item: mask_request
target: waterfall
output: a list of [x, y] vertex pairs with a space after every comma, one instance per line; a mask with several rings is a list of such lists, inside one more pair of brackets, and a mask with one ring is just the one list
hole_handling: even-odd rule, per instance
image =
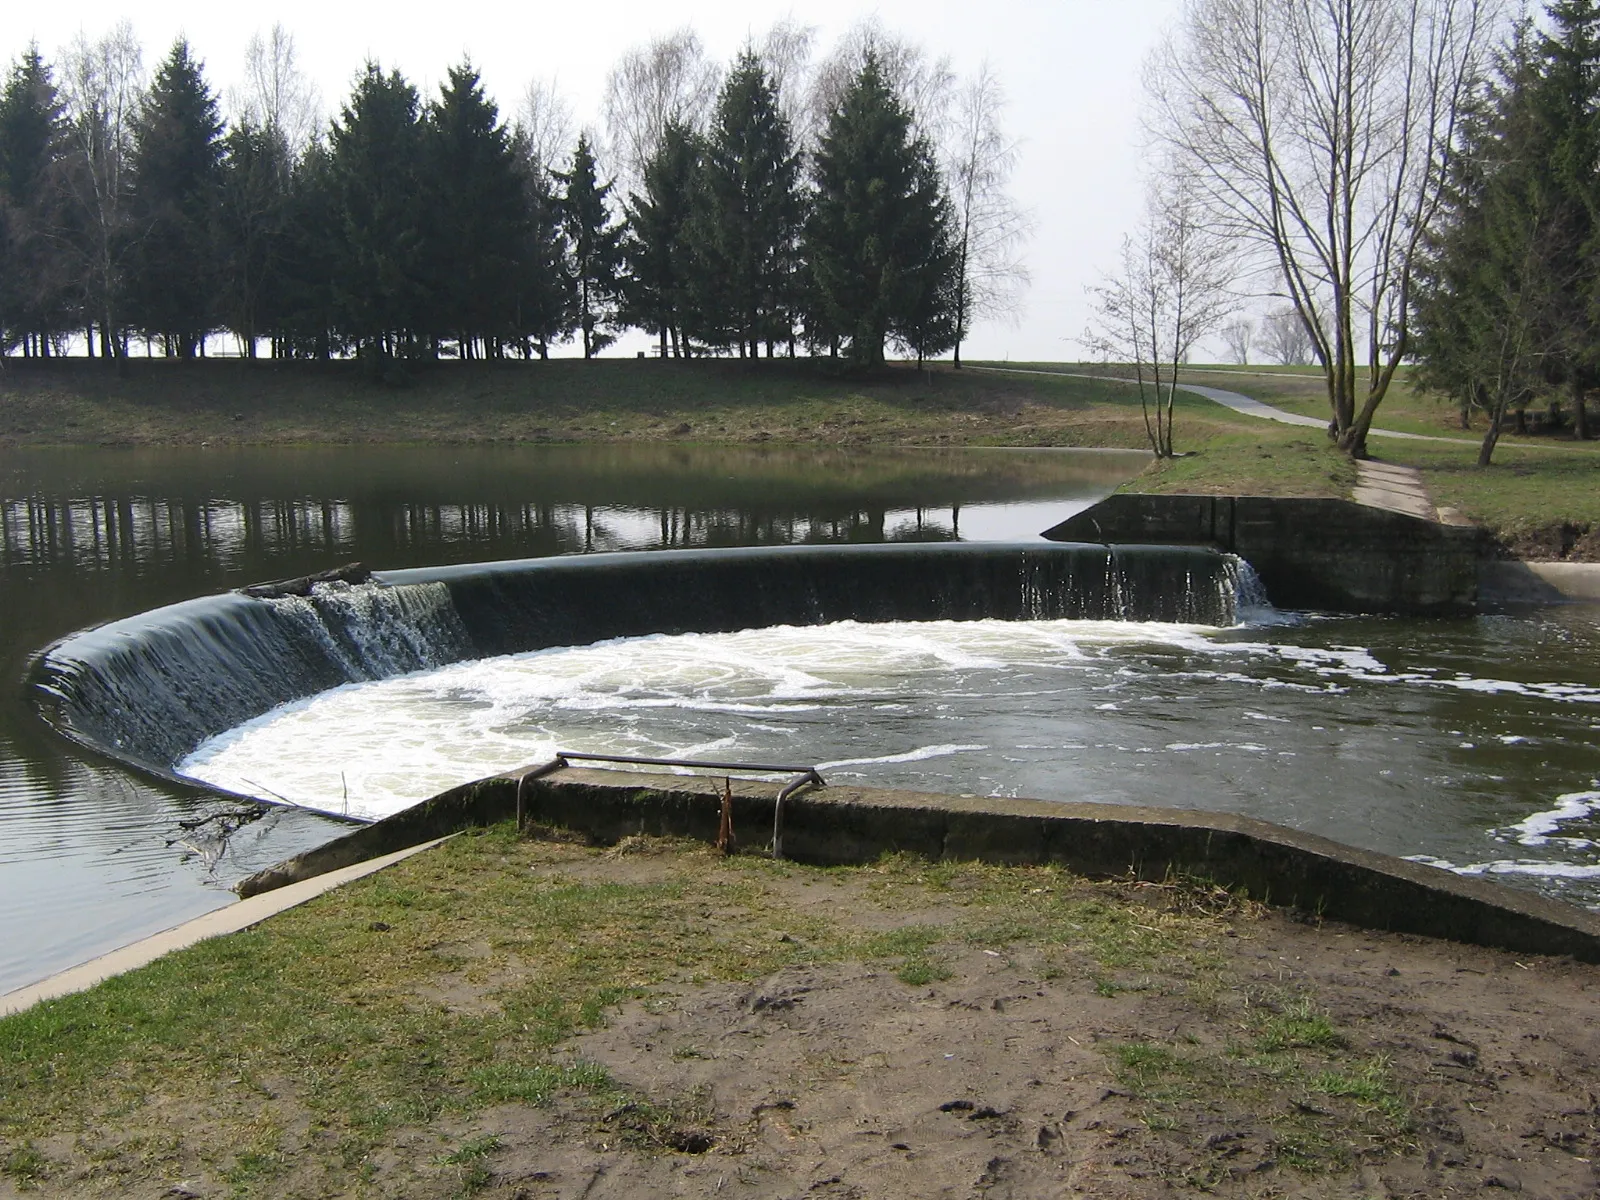
[[388, 572], [369, 583], [319, 583], [304, 597], [209, 596], [69, 636], [39, 658], [33, 672], [48, 718], [69, 736], [112, 756], [164, 775], [202, 741], [290, 701], [347, 683], [386, 678], [479, 657], [655, 633], [722, 632], [776, 625], [814, 625], [843, 620], [1110, 619], [1230, 626], [1265, 599], [1248, 564], [1208, 549], [1150, 546], [943, 544], [918, 543], [601, 554]]

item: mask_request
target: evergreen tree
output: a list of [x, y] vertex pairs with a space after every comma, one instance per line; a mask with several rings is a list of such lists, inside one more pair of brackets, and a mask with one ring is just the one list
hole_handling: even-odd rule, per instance
[[620, 291], [619, 277], [623, 226], [612, 222], [607, 201], [613, 185], [597, 183], [595, 158], [586, 133], [581, 134], [568, 172], [554, 174], [562, 186], [560, 209], [568, 250], [568, 268], [575, 290], [575, 314], [586, 360], [615, 340], [606, 327], [614, 324]]
[[425, 241], [431, 297], [429, 332], [456, 337], [463, 358], [477, 357], [480, 338], [485, 355], [498, 358], [504, 339], [513, 334], [518, 268], [518, 254], [531, 219], [508, 132], [470, 63], [451, 68], [439, 99], [430, 107], [427, 132]]
[[329, 175], [338, 239], [337, 267], [334, 274], [339, 324], [361, 353], [371, 358], [377, 370], [392, 357], [416, 351], [415, 331], [423, 325], [427, 298], [422, 240], [421, 173], [423, 138], [417, 90], [396, 70], [385, 75], [377, 64], [369, 61], [331, 132]]
[[673, 120], [665, 126], [660, 142], [643, 167], [643, 192], [630, 195], [626, 208], [629, 235], [626, 243], [628, 320], [658, 335], [660, 357], [665, 359], [674, 347], [679, 356], [688, 357], [689, 297], [693, 251], [689, 229], [701, 164], [701, 142], [687, 126]]
[[0, 354], [20, 343], [25, 354], [49, 354], [53, 337], [66, 329], [70, 315], [65, 264], [50, 235], [60, 215], [57, 176], [67, 148], [63, 109], [49, 69], [33, 46], [18, 59], [0, 95]]
[[1553, 29], [1540, 40], [1542, 67], [1533, 96], [1538, 158], [1548, 163], [1549, 187], [1551, 252], [1560, 271], [1566, 262], [1586, 257], [1591, 264], [1580, 285], [1566, 291], [1554, 316], [1552, 382], [1566, 385], [1580, 439], [1588, 437], [1584, 397], [1586, 389], [1600, 382], [1600, 275], [1591, 265], [1600, 255], [1600, 4], [1595, 0], [1556, 0], [1547, 10]]
[[147, 335], [161, 337], [168, 355], [192, 358], [215, 323], [218, 269], [216, 249], [216, 210], [221, 180], [222, 127], [217, 104], [186, 41], [181, 37], [158, 69], [135, 124], [132, 218], [135, 242], [129, 286], [129, 317]]
[[874, 53], [868, 52], [863, 66], [831, 114], [815, 159], [815, 197], [805, 241], [823, 328], [848, 337], [851, 360], [869, 366], [882, 364], [888, 336], [916, 348], [929, 348], [939, 294], [953, 295], [948, 276], [955, 268], [948, 203], [943, 198], [932, 149], [924, 139], [913, 136], [911, 115], [889, 84]]
[[541, 359], [547, 359], [549, 344], [569, 338], [575, 328], [573, 281], [567, 271], [568, 258], [560, 206], [550, 176], [527, 133], [520, 128], [512, 136], [512, 152], [521, 191], [524, 216], [521, 237], [516, 253], [512, 329], [524, 358], [536, 350]]
[[759, 58], [748, 50], [740, 56], [722, 88], [705, 145], [700, 208], [693, 237], [699, 262], [696, 274], [699, 312], [708, 320], [710, 340], [719, 345], [736, 345], [740, 356], [757, 357], [761, 342], [789, 341], [793, 328], [794, 286], [802, 212], [798, 185], [800, 159], [774, 86]]
[[225, 139], [218, 218], [220, 274], [220, 311], [224, 322], [237, 336], [247, 357], [256, 358], [258, 337], [278, 324], [284, 285], [283, 275], [290, 233], [292, 175], [289, 146], [281, 130], [273, 126], [261, 128], [247, 118], [228, 132]]
[[338, 278], [346, 248], [341, 226], [341, 211], [331, 154], [323, 142], [311, 142], [293, 172], [288, 200], [282, 270], [276, 275], [269, 304], [275, 357], [327, 359], [348, 345], [341, 331], [341, 295]]

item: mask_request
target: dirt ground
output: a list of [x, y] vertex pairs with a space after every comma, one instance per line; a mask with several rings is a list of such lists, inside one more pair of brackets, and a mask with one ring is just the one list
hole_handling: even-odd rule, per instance
[[[1349, 1197], [1494, 1195], [1509, 1191], [1550, 1198], [1600, 1195], [1600, 1031], [1594, 1024], [1600, 969], [1407, 937], [1297, 923], [1278, 911], [1230, 916], [1225, 985], [1214, 996], [1145, 973], [1083, 974], [1040, 949], [966, 945], [943, 959], [949, 978], [909, 988], [891, 972], [852, 962], [787, 969], [757, 983], [678, 989], [626, 1007], [606, 1028], [574, 1039], [567, 1054], [604, 1065], [624, 1088], [670, 1101], [671, 1120], [634, 1121], [626, 1108], [601, 1115], [574, 1105], [490, 1110], [471, 1126], [497, 1143], [487, 1195], [510, 1197], [738, 1196], [781, 1197], [1149, 1197], [1179, 1195]], [[1294, 1011], [1294, 996], [1327, 1017], [1340, 1044], [1327, 1061], [1379, 1063], [1407, 1115], [1391, 1128], [1314, 1085], [1319, 1076], [1241, 1050], [1262, 1040], [1251, 1005]], [[957, 915], [941, 904], [885, 914], [830, 885], [779, 880], [788, 901], [875, 924], [937, 925]], [[650, 859], [603, 857], [584, 865], [593, 878], [638, 877]], [[1150, 1071], [1129, 1056], [1127, 1046], [1150, 1046]], [[1317, 1148], [1319, 1123], [1346, 1144]]]
[[[567, 1081], [538, 1095], [474, 1103], [459, 1097], [362, 1141], [313, 1083], [304, 1046], [222, 1066], [214, 1081], [189, 1064], [171, 1066], [159, 1093], [125, 1099], [94, 1084], [35, 1136], [0, 1146], [0, 1196], [610, 1197], [1593, 1197], [1600, 1193], [1600, 968], [1314, 922], [1194, 886], [1088, 882], [1050, 869], [920, 865], [906, 860], [835, 871], [716, 856], [708, 848], [631, 839], [615, 847], [465, 838], [269, 922], [235, 951], [219, 945], [203, 969], [213, 976], [277, 953], [262, 937], [294, 943], [263, 978], [304, 971], [323, 943], [358, 983], [349, 1001], [377, 1011], [386, 988], [423, 1024], [396, 1024], [392, 1051], [442, 1061], [450, 1042], [420, 1043], [422, 1028], [466, 1030], [516, 1009], [515, 989], [549, 963], [557, 981], [573, 977], [554, 949], [598, 965], [592, 979], [650, 980], [624, 989], [586, 1027], [554, 1040], [547, 1077]], [[716, 973], [709, 962], [783, 964]], [[607, 954], [629, 961], [624, 975], [605, 975]], [[120, 1021], [136, 1011], [130, 998], [110, 1007]], [[112, 1065], [107, 1080], [132, 1078], [133, 1067]]]

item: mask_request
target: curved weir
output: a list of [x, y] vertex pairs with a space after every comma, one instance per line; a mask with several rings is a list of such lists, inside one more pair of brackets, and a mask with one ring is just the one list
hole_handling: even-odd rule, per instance
[[655, 633], [721, 633], [769, 626], [888, 621], [1092, 619], [1228, 625], [1235, 621], [1248, 573], [1234, 557], [1202, 548], [1032, 543], [798, 547], [605, 554], [382, 572], [371, 585], [319, 585], [310, 596], [261, 599], [235, 593], [191, 600], [74, 635], [53, 646], [37, 663], [35, 679], [57, 728], [93, 749], [164, 776], [201, 742], [291, 701], [347, 683], [375, 680], [479, 658]]

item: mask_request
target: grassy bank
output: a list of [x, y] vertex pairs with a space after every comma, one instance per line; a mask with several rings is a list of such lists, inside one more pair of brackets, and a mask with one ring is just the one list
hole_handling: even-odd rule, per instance
[[[1148, 445], [1136, 388], [1111, 379], [897, 367], [866, 378], [821, 361], [691, 362], [612, 360], [501, 364], [442, 363], [416, 369], [401, 384], [374, 382], [357, 364], [132, 361], [122, 375], [95, 361], [9, 362], [0, 371], [0, 446], [65, 445], [675, 442], [690, 445], [790, 443], [824, 446], [1096, 446], [1138, 449]], [[1488, 470], [1475, 468], [1476, 432], [1460, 430], [1456, 412], [1414, 392], [1402, 377], [1380, 412], [1379, 426], [1461, 441], [1425, 442], [1373, 438], [1373, 451], [1381, 459], [1421, 468], [1437, 502], [1458, 508], [1531, 557], [1600, 557], [1600, 444], [1507, 435]], [[1241, 416], [1195, 395], [1178, 399], [1176, 443], [1184, 458], [1154, 465], [1129, 486], [1137, 490], [1313, 496], [1348, 496], [1355, 470], [1317, 431]], [[1290, 410], [1320, 416], [1326, 404], [1320, 379], [1306, 370], [1195, 368], [1190, 379], [1236, 390]], [[1011, 364], [1043, 371], [1103, 372], [1080, 364]]]
[[[560, 842], [519, 840], [505, 827], [470, 835], [236, 935], [203, 943], [87, 992], [0, 1020], [0, 1189], [53, 1195], [426, 1196], [577, 1194], [586, 1171], [597, 1195], [660, 1194], [681, 1174], [703, 1173], [696, 1190], [786, 1195], [816, 1156], [879, 1195], [929, 1195], [948, 1173], [1012, 1158], [1024, 1183], [1098, 1163], [1104, 1196], [1144, 1195], [1139, 1179], [1252, 1195], [1381, 1168], [1415, 1176], [1461, 1154], [1478, 1061], [1458, 1085], [1434, 1072], [1431, 1045], [1406, 1033], [1417, 1021], [1476, 1045], [1504, 1015], [1455, 989], [1435, 1015], [1427, 980], [1469, 967], [1483, 982], [1537, 970], [1549, 1012], [1582, 1004], [1590, 968], [1514, 964], [1508, 956], [1373, 935], [1312, 929], [1204, 886], [1091, 883], [1061, 871], [889, 860], [872, 867], [825, 870], [634, 838], [609, 851]], [[1498, 1120], [1513, 1121], [1525, 1105], [1561, 1105], [1537, 1079], [1498, 1095]], [[877, 1134], [863, 1150], [863, 1113]], [[860, 1089], [886, 1098], [859, 1108]]]

